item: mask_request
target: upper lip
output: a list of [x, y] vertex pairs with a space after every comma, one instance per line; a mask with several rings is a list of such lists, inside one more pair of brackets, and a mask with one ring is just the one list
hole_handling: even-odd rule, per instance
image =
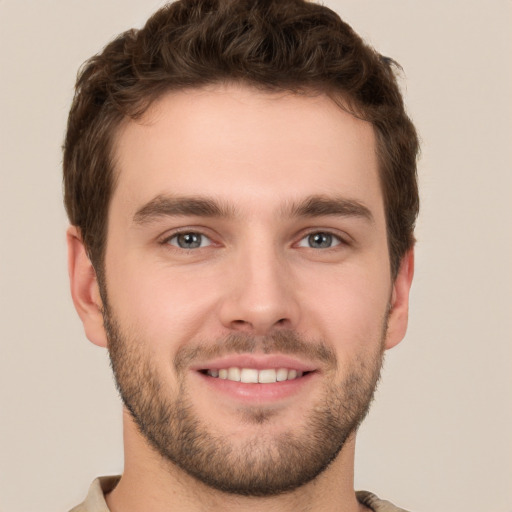
[[278, 354], [237, 354], [235, 355], [230, 355], [217, 358], [207, 361], [196, 363], [191, 366], [191, 369], [196, 371], [207, 370], [216, 370], [225, 369], [233, 367], [257, 369], [260, 370], [273, 368], [274, 369], [284, 368], [297, 370], [303, 372], [317, 371], [318, 367], [311, 363], [305, 362], [293, 356]]

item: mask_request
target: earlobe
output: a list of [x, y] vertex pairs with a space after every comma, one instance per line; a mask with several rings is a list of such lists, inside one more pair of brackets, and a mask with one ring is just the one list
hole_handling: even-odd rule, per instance
[[409, 303], [409, 297], [414, 271], [414, 250], [410, 249], [402, 259], [398, 273], [394, 282], [390, 304], [390, 311], [388, 321], [388, 327], [386, 339], [385, 348], [389, 349], [397, 345], [404, 337], [406, 333], [408, 321]]
[[107, 339], [103, 323], [102, 304], [100, 293], [95, 270], [88, 256], [78, 228], [74, 226], [70, 226], [67, 231], [68, 263], [68, 269], [72, 299], [78, 314], [82, 321], [87, 338], [93, 343], [99, 346], [107, 347]]

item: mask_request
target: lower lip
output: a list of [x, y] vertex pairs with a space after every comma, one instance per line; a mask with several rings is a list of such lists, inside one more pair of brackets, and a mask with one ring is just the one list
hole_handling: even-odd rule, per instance
[[228, 396], [233, 399], [248, 403], [264, 403], [278, 401], [292, 396], [299, 393], [314, 380], [316, 376], [316, 372], [311, 372], [296, 379], [272, 383], [263, 384], [257, 383], [245, 383], [212, 377], [200, 372], [195, 372], [201, 379], [203, 383], [216, 393], [221, 393]]

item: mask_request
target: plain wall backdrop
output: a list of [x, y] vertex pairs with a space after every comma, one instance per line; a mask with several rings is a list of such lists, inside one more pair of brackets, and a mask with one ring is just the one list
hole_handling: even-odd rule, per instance
[[[403, 87], [409, 111], [421, 135], [424, 150], [419, 164], [422, 206], [417, 232], [417, 271], [412, 293], [410, 329], [404, 342], [388, 353], [383, 377], [374, 406], [359, 434], [355, 484], [414, 512], [510, 512], [512, 508], [512, 157], [512, 2], [508, 0], [351, 0], [328, 0], [330, 5], [380, 52], [397, 60], [404, 68]], [[61, 197], [61, 146], [78, 66], [120, 32], [141, 24], [162, 2], [151, 0], [0, 0], [0, 512], [65, 511], [82, 500], [93, 477], [122, 471], [121, 406], [113, 384], [106, 353], [88, 342], [69, 298], [64, 231], [67, 225]]]

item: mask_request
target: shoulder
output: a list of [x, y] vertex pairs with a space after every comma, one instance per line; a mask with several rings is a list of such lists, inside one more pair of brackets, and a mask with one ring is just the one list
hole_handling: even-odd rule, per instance
[[407, 512], [406, 510], [401, 508], [397, 507], [390, 502], [379, 498], [374, 494], [367, 491], [356, 491], [356, 495], [359, 502], [369, 508], [374, 512]]
[[106, 477], [101, 477], [94, 480], [91, 485], [85, 500], [80, 504], [73, 508], [68, 512], [110, 512], [105, 501], [104, 495], [114, 489], [120, 479], [120, 476], [110, 476]]

